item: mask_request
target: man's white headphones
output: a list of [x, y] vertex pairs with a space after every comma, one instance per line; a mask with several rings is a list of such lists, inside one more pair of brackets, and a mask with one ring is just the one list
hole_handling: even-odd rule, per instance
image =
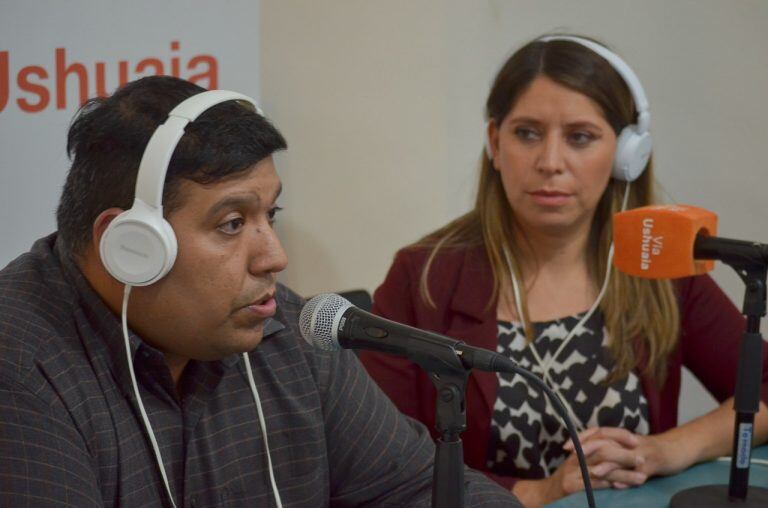
[[[635, 73], [623, 59], [605, 47], [590, 40], [579, 37], [566, 35], [543, 36], [536, 40], [541, 42], [560, 41], [571, 41], [586, 47], [605, 59], [621, 76], [630, 90], [638, 114], [637, 123], [628, 125], [622, 129], [618, 136], [613, 168], [612, 177], [618, 180], [627, 181], [634, 181], [642, 174], [650, 157], [652, 146], [652, 139], [648, 131], [650, 123], [649, 103], [639, 79]], [[486, 147], [488, 158], [492, 160], [492, 154], [489, 143]]]
[[106, 270], [118, 281], [130, 286], [146, 286], [158, 281], [171, 270], [177, 254], [177, 241], [171, 225], [163, 218], [162, 207], [163, 189], [168, 166], [178, 143], [185, 131], [185, 127], [208, 109], [220, 103], [233, 100], [243, 101], [252, 105], [258, 113], [262, 113], [254, 99], [232, 91], [215, 90], [202, 92], [184, 100], [170, 112], [166, 121], [155, 130], [146, 147], [141, 160], [137, 177], [134, 203], [130, 209], [125, 211], [112, 220], [100, 241], [100, 255]]

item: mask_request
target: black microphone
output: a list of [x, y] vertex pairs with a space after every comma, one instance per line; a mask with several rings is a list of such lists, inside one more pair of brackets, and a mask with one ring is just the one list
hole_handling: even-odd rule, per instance
[[457, 360], [464, 369], [475, 369], [493, 372], [505, 372], [521, 376], [544, 391], [563, 420], [573, 441], [585, 486], [585, 492], [590, 508], [595, 506], [591, 483], [583, 450], [575, 427], [564, 405], [557, 395], [541, 378], [500, 354], [480, 348], [470, 346], [463, 342], [439, 334], [418, 329], [380, 317], [353, 306], [349, 301], [336, 294], [321, 294], [310, 299], [301, 310], [299, 321], [300, 332], [306, 341], [320, 349], [334, 352], [341, 348], [373, 350], [406, 357], [430, 373], [444, 373], [455, 372]]
[[613, 218], [614, 244], [614, 265], [622, 272], [636, 277], [654, 279], [671, 279], [703, 274], [714, 269], [714, 259], [723, 262], [737, 270], [758, 268], [768, 266], [768, 245], [755, 242], [717, 237], [717, 215], [702, 208], [686, 205], [651, 205], [615, 214]]
[[334, 351], [341, 348], [372, 350], [407, 357], [430, 372], [442, 372], [451, 368], [458, 358], [464, 367], [487, 371], [496, 372], [509, 368], [510, 359], [491, 351], [471, 346], [463, 342], [432, 332], [422, 330], [395, 322], [375, 315], [353, 306], [349, 301], [336, 294], [321, 294], [310, 299], [302, 309], [299, 321], [301, 334], [309, 343], [323, 350]]

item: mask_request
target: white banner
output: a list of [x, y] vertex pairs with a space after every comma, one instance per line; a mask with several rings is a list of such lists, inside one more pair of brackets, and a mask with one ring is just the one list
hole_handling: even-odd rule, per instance
[[130, 2], [104, 1], [18, 1], [0, 0], [0, 238], [0, 268], [30, 247], [32, 241], [55, 230], [55, 210], [69, 163], [66, 151], [66, 136], [69, 123], [80, 104], [88, 98], [112, 93], [120, 84], [148, 75], [167, 74], [187, 79], [207, 88], [226, 88], [259, 98], [258, 2], [254, 0], [219, 1], [187, 0], [162, 1], [138, 0]]

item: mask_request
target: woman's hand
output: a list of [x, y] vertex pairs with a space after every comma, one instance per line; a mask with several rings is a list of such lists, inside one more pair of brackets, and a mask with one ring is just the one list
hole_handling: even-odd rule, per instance
[[[526, 507], [539, 507], [571, 494], [584, 490], [584, 483], [576, 454], [572, 453], [557, 469], [550, 477], [539, 480], [519, 480], [511, 490]], [[600, 451], [607, 446], [615, 446], [615, 444], [607, 440], [595, 439], [583, 444], [583, 450], [588, 463], [593, 456], [613, 456]], [[611, 481], [593, 475], [590, 471], [590, 478], [593, 489], [607, 488], [611, 487]]]
[[[590, 428], [578, 435], [586, 458], [593, 488], [624, 488], [642, 484], [651, 476], [676, 474], [696, 463], [729, 453], [733, 430], [733, 400], [731, 397], [711, 412], [681, 426], [673, 428], [663, 433], [649, 436], [638, 435], [621, 428], [601, 427]], [[540, 480], [519, 480], [512, 490], [526, 506], [540, 506], [584, 489], [576, 454], [572, 453], [550, 477]], [[761, 402], [760, 411], [755, 418], [755, 443], [759, 444], [768, 440], [768, 408]], [[573, 451], [573, 443], [569, 442], [563, 446], [566, 451]]]
[[[561, 497], [583, 490], [585, 487], [577, 455], [572, 452], [568, 457], [558, 468], [551, 477], [546, 479], [549, 483], [549, 487]], [[589, 465], [594, 459], [593, 457], [601, 456], [605, 447], [609, 445], [608, 441], [600, 440], [594, 440], [582, 446], [590, 474], [591, 485], [593, 489], [607, 488], [610, 487], [610, 483], [592, 472]]]
[[[603, 443], [599, 450], [591, 455], [588, 461], [591, 476], [607, 481], [615, 488], [623, 488], [644, 483], [646, 479], [653, 476], [674, 474], [688, 467], [695, 460], [686, 454], [684, 447], [676, 446], [671, 437], [664, 434], [649, 436], [638, 435], [621, 428], [599, 427], [582, 432], [579, 437], [583, 447], [595, 441], [599, 441]], [[573, 450], [572, 442], [567, 442], [563, 449]]]
[[[712, 458], [702, 453], [702, 446], [712, 439], [713, 429], [719, 428], [712, 423], [720, 409], [684, 426], [675, 428], [664, 433], [650, 436], [638, 435], [622, 428], [594, 427], [580, 433], [579, 437], [587, 463], [593, 489], [610, 488], [626, 488], [643, 484], [650, 476], [669, 475], [682, 471], [698, 461]], [[525, 506], [537, 507], [585, 489], [576, 454], [572, 453], [549, 478], [538, 480], [519, 480], [512, 490]], [[569, 441], [564, 446], [565, 451], [574, 452], [573, 444]], [[721, 450], [708, 453], [713, 456]], [[715, 440], [724, 440], [721, 435]]]

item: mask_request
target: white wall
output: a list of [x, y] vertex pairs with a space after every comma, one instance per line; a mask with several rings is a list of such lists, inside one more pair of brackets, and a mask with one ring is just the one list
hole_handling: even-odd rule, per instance
[[[508, 54], [528, 40], [546, 31], [570, 31], [594, 36], [610, 44], [629, 61], [642, 80], [651, 102], [657, 174], [671, 201], [702, 206], [720, 214], [720, 236], [768, 242], [765, 146], [768, 141], [768, 99], [768, 2], [708, 0], [599, 1], [535, 0], [498, 1], [392, 0], [384, 2], [262, 0], [261, 30], [262, 92], [274, 123], [286, 134], [290, 149], [278, 161], [285, 188], [285, 210], [278, 224], [291, 261], [283, 280], [304, 294], [358, 287], [373, 290], [382, 280], [396, 250], [470, 208], [483, 129], [482, 109], [493, 75]], [[711, 400], [686, 383], [682, 419], [687, 419], [712, 405]], [[729, 269], [720, 267], [714, 275], [740, 307], [744, 286]]]

